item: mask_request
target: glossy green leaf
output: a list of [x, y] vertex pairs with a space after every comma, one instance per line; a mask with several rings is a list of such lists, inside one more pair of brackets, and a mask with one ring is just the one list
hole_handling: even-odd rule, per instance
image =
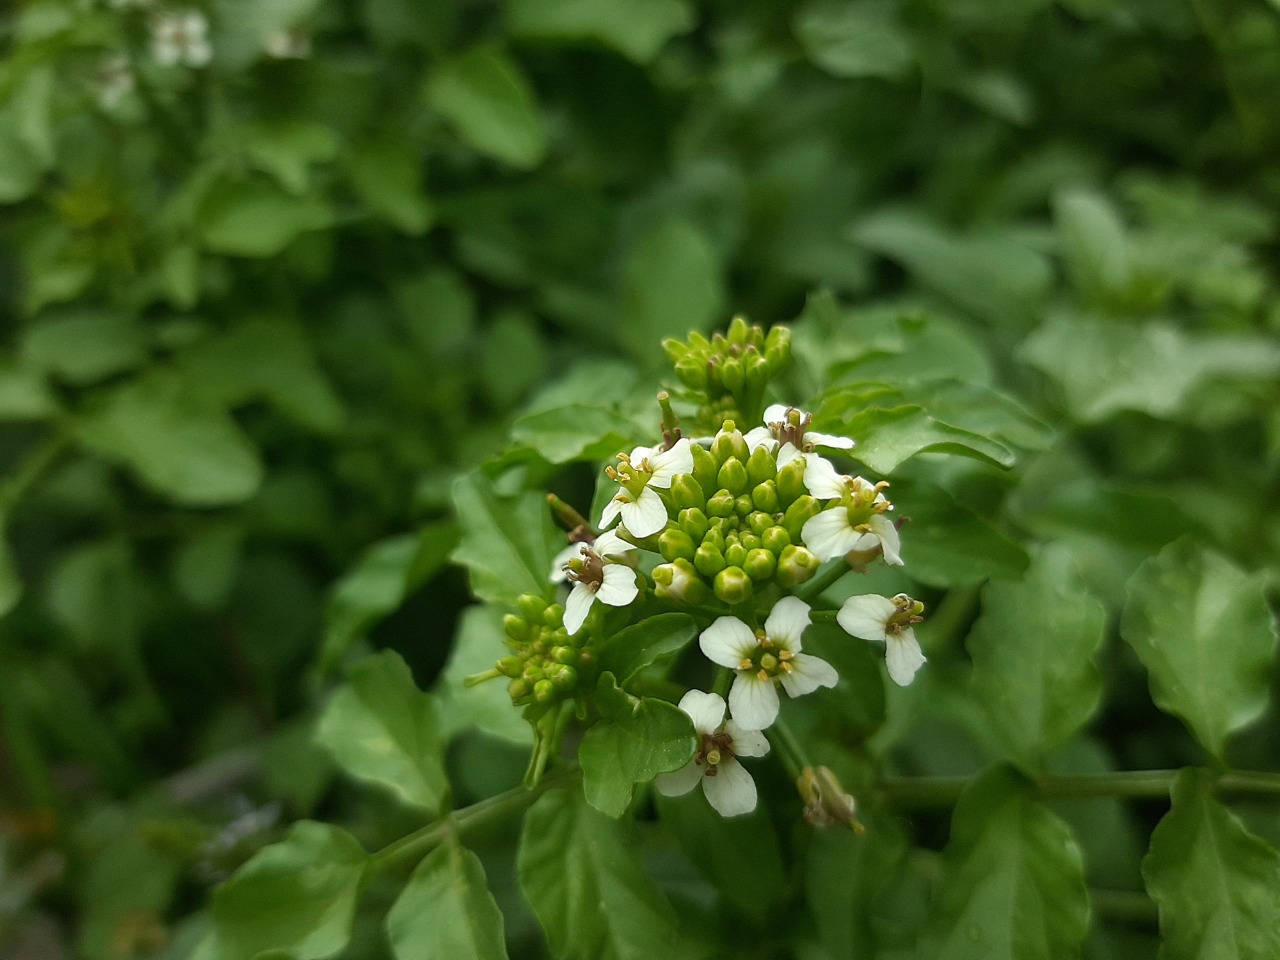
[[576, 403], [527, 415], [516, 420], [512, 428], [513, 439], [530, 447], [551, 463], [558, 464], [584, 460], [594, 462], [606, 459], [615, 453], [629, 448], [633, 429], [626, 417], [611, 408], [585, 403]]
[[284, 840], [262, 849], [213, 893], [212, 911], [218, 960], [250, 960], [267, 951], [276, 951], [295, 960], [320, 960], [333, 956], [346, 945], [350, 936], [358, 892], [368, 857], [355, 839], [338, 827], [310, 821], [297, 822]]
[[81, 420], [79, 435], [86, 445], [103, 454], [126, 463], [150, 486], [179, 503], [196, 507], [240, 502], [254, 494], [261, 480], [263, 468], [257, 452], [222, 406], [193, 390], [190, 384], [169, 372], [155, 372], [113, 390]]
[[901, 463], [920, 453], [939, 451], [971, 457], [1004, 467], [1010, 467], [1016, 460], [1014, 452], [1004, 444], [971, 431], [952, 426], [932, 416], [922, 407], [914, 405], [871, 407], [856, 413], [843, 424], [844, 435], [857, 438], [857, 447], [849, 454], [866, 465], [876, 474], [889, 475]]
[[548, 140], [532, 89], [518, 65], [497, 49], [478, 47], [438, 66], [430, 77], [426, 90], [427, 99], [431, 106], [450, 121], [464, 141], [482, 153], [519, 168], [532, 168], [540, 163], [547, 150]]
[[546, 935], [553, 955], [564, 960], [644, 960], [671, 955], [678, 943], [677, 918], [669, 903], [647, 875], [630, 839], [628, 826], [592, 809], [576, 790], [551, 790], [539, 799], [525, 816], [517, 860], [520, 884]]
[[944, 491], [913, 486], [896, 493], [896, 484], [889, 492], [902, 515], [911, 519], [904, 533], [911, 578], [931, 586], [947, 587], [979, 584], [991, 578], [1016, 579], [1026, 569], [1029, 559], [1026, 551], [1017, 543], [967, 508], [957, 503]]
[[1172, 791], [1172, 810], [1156, 826], [1142, 869], [1148, 890], [1160, 908], [1161, 960], [1271, 960], [1280, 955], [1280, 853], [1247, 831], [1240, 821], [1212, 795], [1212, 778], [1205, 772], [1188, 768], [1179, 774]]
[[1264, 594], [1265, 575], [1247, 573], [1216, 553], [1185, 537], [1171, 544], [1144, 563], [1129, 582], [1120, 631], [1149, 672], [1153, 699], [1162, 710], [1182, 718], [1204, 748], [1221, 758], [1229, 735], [1261, 716], [1273, 677], [1277, 638], [1275, 625]]
[[951, 838], [943, 853], [942, 872], [917, 957], [924, 960], [1075, 960], [1089, 926], [1089, 906], [1080, 851], [1065, 824], [1033, 798], [1030, 784], [1006, 768], [994, 768], [964, 790], [952, 819]]
[[612, 672], [624, 684], [646, 667], [663, 658], [673, 656], [683, 649], [697, 634], [697, 625], [689, 615], [680, 613], [668, 613], [650, 617], [619, 632], [605, 641], [599, 652], [601, 669]]
[[370, 211], [385, 220], [404, 233], [414, 236], [424, 233], [434, 221], [435, 211], [424, 191], [422, 158], [407, 143], [393, 141], [362, 144], [350, 157], [350, 171], [352, 182]]
[[602, 719], [588, 730], [579, 748], [579, 759], [583, 772], [583, 787], [586, 798], [593, 807], [612, 817], [619, 817], [630, 805], [634, 784], [648, 782], [658, 775], [681, 767], [692, 757], [697, 744], [690, 718], [674, 704], [649, 697], [637, 698], [620, 689], [613, 674], [606, 672], [601, 675], [596, 692], [596, 703]]
[[855, 4], [830, 3], [825, 1], [809, 4], [797, 15], [794, 26], [796, 35], [808, 56], [815, 64], [834, 76], [851, 78], [870, 77], [894, 78], [903, 74], [913, 63], [910, 35], [899, 20], [896, 5], [885, 0], [869, 0]]
[[982, 614], [965, 642], [973, 661], [972, 693], [989, 720], [991, 732], [1004, 757], [1033, 772], [1045, 755], [1071, 738], [1096, 711], [1102, 694], [1102, 676], [1094, 660], [1105, 636], [1106, 616], [1103, 605], [1088, 592], [1069, 552], [1049, 546], [1036, 555], [1021, 582], [993, 581], [982, 589]]
[[504, 919], [489, 889], [483, 867], [475, 854], [463, 847], [451, 836], [420, 863], [387, 915], [386, 926], [393, 955], [399, 960], [418, 960], [429, 957], [439, 957], [451, 960], [498, 960], [507, 956], [504, 938]]
[[438, 706], [433, 698], [418, 689], [406, 664], [395, 651], [385, 650], [355, 663], [348, 671], [348, 683], [333, 696], [322, 714], [316, 734], [317, 741], [331, 752], [341, 767], [352, 776], [383, 786], [407, 804], [433, 811], [437, 810], [448, 786], [444, 771]]
[[130, 317], [110, 311], [91, 309], [65, 310], [47, 317], [30, 328], [23, 339], [22, 350], [25, 361], [30, 367], [47, 371], [75, 385], [86, 385], [138, 367], [146, 361], [149, 351], [146, 330]]
[[563, 547], [565, 540], [554, 531], [545, 497], [537, 493], [525, 493], [505, 498], [496, 492], [491, 481], [480, 472], [458, 478], [453, 487], [454, 502], [462, 532], [461, 542], [451, 556], [454, 561], [468, 568], [473, 592], [482, 600], [513, 605], [520, 595], [525, 593], [544, 594], [548, 590], [552, 559]]
[[684, 337], [691, 330], [704, 330], [721, 316], [726, 298], [720, 263], [715, 251], [702, 231], [690, 221], [682, 219], [666, 219], [653, 226], [638, 239], [627, 260], [625, 268], [624, 308], [625, 321], [619, 331], [623, 342], [633, 355], [648, 361], [660, 356], [660, 339], [669, 336]]
[[595, 40], [621, 53], [638, 63], [649, 63], [671, 37], [687, 32], [695, 23], [694, 12], [685, 0], [508, 0], [508, 23], [513, 35], [569, 41]]
[[278, 255], [302, 234], [330, 226], [333, 221], [333, 212], [325, 201], [313, 195], [297, 196], [287, 193], [265, 180], [223, 181], [211, 188], [200, 204], [196, 220], [204, 246], [212, 252], [242, 257], [261, 258]]
[[1070, 189], [1058, 194], [1054, 200], [1054, 215], [1061, 245], [1077, 289], [1095, 299], [1123, 292], [1132, 280], [1130, 258], [1123, 222], [1106, 198], [1084, 190]]

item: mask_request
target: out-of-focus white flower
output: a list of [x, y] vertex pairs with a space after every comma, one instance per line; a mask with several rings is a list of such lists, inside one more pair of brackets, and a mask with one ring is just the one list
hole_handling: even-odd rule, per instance
[[746, 623], [732, 616], [721, 616], [700, 635], [700, 646], [704, 654], [716, 664], [734, 669], [736, 674], [729, 696], [729, 706], [734, 718], [745, 730], [764, 730], [776, 719], [780, 704], [776, 687], [780, 684], [790, 697], [797, 697], [823, 687], [834, 686], [839, 679], [835, 669], [824, 660], [802, 652], [801, 638], [810, 621], [808, 604], [789, 595], [779, 600], [772, 609], [762, 631], [755, 631]]
[[666, 526], [668, 519], [666, 506], [656, 488], [668, 489], [675, 475], [693, 473], [693, 462], [689, 439], [681, 438], [668, 450], [644, 447], [636, 447], [629, 456], [623, 452], [618, 455], [619, 467], [606, 467], [606, 476], [620, 484], [621, 489], [602, 511], [601, 528], [608, 528], [620, 516], [628, 532], [636, 537], [645, 537], [657, 533]]
[[733, 719], [724, 720], [726, 704], [719, 695], [691, 689], [681, 699], [678, 707], [690, 717], [698, 738], [698, 747], [694, 757], [683, 767], [676, 771], [659, 775], [654, 783], [658, 791], [667, 796], [684, 795], [701, 782], [707, 801], [725, 818], [750, 813], [757, 805], [757, 791], [752, 777], [736, 758], [765, 756], [769, 749], [768, 742], [762, 733], [744, 728]]
[[837, 621], [844, 630], [857, 638], [886, 643], [886, 664], [891, 678], [900, 686], [910, 685], [917, 671], [926, 661], [913, 630], [913, 625], [922, 621], [923, 604], [904, 594], [899, 594], [891, 599], [876, 595], [864, 595], [852, 597], [845, 601], [837, 615]]
[[98, 68], [96, 82], [96, 91], [98, 103], [103, 109], [110, 110], [114, 108], [129, 94], [135, 89], [135, 78], [130, 66], [127, 54], [117, 53], [108, 56], [101, 61]]
[[894, 508], [881, 492], [889, 484], [885, 481], [873, 485], [863, 478], [838, 474], [832, 465], [819, 457], [806, 457], [804, 482], [811, 495], [817, 499], [834, 501], [824, 511], [809, 519], [802, 528], [801, 534], [805, 544], [822, 561], [853, 552], [865, 553], [880, 548], [887, 564], [902, 565], [898, 530], [885, 514]]
[[752, 453], [760, 446], [767, 446], [774, 455], [779, 470], [801, 453], [810, 453], [819, 447], [843, 450], [851, 449], [855, 444], [852, 439], [809, 430], [808, 426], [812, 419], [812, 414], [783, 404], [774, 404], [765, 409], [763, 426], [753, 428], [744, 436]]
[[631, 566], [619, 561], [635, 548], [611, 531], [599, 535], [592, 546], [580, 545], [581, 557], [569, 563], [567, 577], [575, 583], [565, 604], [564, 625], [568, 634], [573, 635], [580, 629], [596, 599], [608, 605], [620, 607], [630, 604], [639, 593], [635, 573]]
[[292, 28], [274, 32], [266, 36], [263, 41], [264, 52], [273, 59], [305, 59], [311, 55], [311, 40], [310, 35], [298, 28]]
[[154, 59], [162, 66], [173, 66], [184, 65], [195, 68], [205, 67], [212, 60], [212, 49], [207, 37], [208, 22], [204, 14], [196, 9], [158, 13], [152, 25], [152, 51]]

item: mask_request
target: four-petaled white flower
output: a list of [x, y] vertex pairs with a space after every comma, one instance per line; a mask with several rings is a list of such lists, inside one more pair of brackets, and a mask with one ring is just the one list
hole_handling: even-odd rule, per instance
[[623, 558], [635, 548], [612, 532], [606, 532], [597, 537], [593, 545], [579, 544], [580, 558], [570, 563], [566, 576], [575, 583], [566, 602], [563, 623], [568, 634], [573, 635], [580, 629], [596, 599], [608, 605], [622, 607], [631, 603], [638, 594], [635, 570], [624, 562], [617, 562], [616, 558]]
[[801, 636], [810, 622], [808, 605], [797, 598], [788, 596], [779, 600], [769, 614], [763, 631], [757, 631], [733, 616], [721, 616], [700, 635], [700, 646], [704, 654], [715, 663], [738, 671], [729, 694], [729, 706], [734, 718], [745, 730], [763, 730], [776, 719], [779, 710], [778, 683], [793, 698], [823, 687], [834, 686], [839, 679], [835, 669], [823, 659], [801, 652]]
[[762, 446], [767, 446], [774, 455], [776, 464], [779, 470], [800, 454], [812, 452], [818, 446], [842, 450], [850, 449], [856, 444], [852, 439], [809, 430], [808, 426], [812, 419], [812, 414], [783, 404], [774, 404], [765, 409], [763, 417], [765, 425], [753, 428], [744, 436], [751, 452]]
[[621, 485], [621, 490], [603, 509], [600, 527], [607, 528], [620, 516], [628, 532], [636, 537], [646, 537], [662, 530], [668, 522], [667, 508], [656, 488], [669, 488], [675, 475], [693, 473], [693, 461], [689, 440], [683, 437], [667, 450], [637, 446], [630, 455], [618, 454], [619, 466], [606, 468], [606, 474]]
[[926, 661], [914, 634], [913, 624], [922, 621], [923, 605], [903, 593], [891, 599], [876, 595], [862, 595], [847, 599], [837, 614], [837, 622], [849, 634], [866, 640], [886, 643], [886, 664], [891, 678], [900, 686], [909, 685], [917, 671]]
[[902, 565], [898, 530], [885, 514], [893, 506], [881, 492], [888, 484], [884, 481], [874, 485], [863, 478], [838, 474], [831, 464], [819, 457], [806, 457], [804, 482], [811, 495], [817, 499], [838, 501], [806, 522], [801, 532], [805, 544], [822, 562], [852, 552], [866, 552], [880, 549], [887, 564]]
[[212, 49], [207, 38], [208, 22], [203, 14], [195, 9], [157, 14], [152, 26], [152, 52], [155, 60], [162, 66], [176, 66], [182, 64], [196, 68], [206, 66], [212, 58]]
[[750, 813], [757, 805], [757, 791], [752, 778], [736, 757], [761, 757], [769, 751], [768, 741], [760, 731], [746, 729], [733, 719], [725, 720], [725, 701], [717, 694], [690, 689], [681, 699], [678, 707], [690, 717], [698, 738], [698, 747], [694, 758], [679, 770], [659, 775], [654, 783], [658, 791], [667, 796], [684, 795], [701, 781], [707, 801], [725, 818]]

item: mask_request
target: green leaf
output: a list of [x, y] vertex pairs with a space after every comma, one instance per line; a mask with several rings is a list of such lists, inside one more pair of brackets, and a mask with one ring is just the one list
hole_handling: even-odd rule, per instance
[[547, 378], [550, 359], [540, 330], [534, 318], [523, 310], [505, 310], [494, 318], [486, 334], [479, 368], [480, 380], [492, 400], [500, 407], [509, 407]]
[[661, 659], [673, 656], [683, 649], [697, 634], [697, 625], [689, 615], [681, 613], [666, 613], [651, 617], [624, 629], [606, 640], [598, 651], [601, 670], [610, 671], [625, 684], [644, 668]]
[[298, 119], [285, 119], [253, 125], [243, 137], [244, 149], [257, 168], [275, 177], [284, 189], [294, 195], [305, 194], [310, 184], [310, 172], [313, 165], [331, 160], [337, 155], [338, 145], [333, 131], [322, 123]]
[[368, 858], [356, 840], [336, 826], [303, 820], [294, 825], [285, 840], [263, 848], [213, 893], [212, 913], [219, 960], [249, 960], [266, 951], [284, 951], [293, 960], [322, 960], [336, 954], [349, 940], [359, 887]]
[[4, 617], [17, 605], [24, 591], [24, 585], [8, 543], [7, 532], [8, 519], [6, 513], [0, 512], [0, 618]]
[[898, 511], [911, 519], [904, 532], [909, 544], [908, 560], [912, 579], [932, 586], [945, 587], [975, 585], [992, 578], [1018, 578], [1026, 568], [1030, 558], [1023, 548], [966, 507], [962, 506], [943, 490], [912, 485], [894, 496]]
[[177, 502], [192, 506], [209, 506], [243, 501], [256, 492], [264, 471], [256, 450], [221, 405], [193, 391], [188, 381], [166, 371], [156, 371], [109, 392], [102, 404], [83, 417], [79, 430], [81, 441], [100, 453], [127, 463], [144, 482]]
[[952, 426], [934, 417], [920, 405], [908, 404], [890, 407], [868, 406], [844, 421], [838, 433], [857, 439], [857, 445], [850, 455], [880, 475], [890, 474], [902, 463], [922, 452], [946, 452], [966, 456], [1007, 468], [1017, 460], [1014, 452], [1004, 444], [971, 431]]
[[982, 614], [965, 642], [973, 661], [972, 697], [984, 710], [1002, 755], [1033, 773], [1047, 754], [1071, 738], [1094, 714], [1102, 695], [1102, 677], [1094, 660], [1105, 636], [1106, 616], [1103, 605], [1088, 592], [1069, 553], [1060, 548], [1047, 547], [1037, 554], [1021, 582], [990, 582], [982, 591]]
[[565, 960], [649, 960], [670, 955], [678, 944], [677, 918], [670, 905], [645, 873], [624, 825], [592, 809], [575, 789], [546, 792], [525, 816], [517, 862], [521, 887], [547, 935], [552, 955]]
[[1182, 719], [1205, 748], [1221, 758], [1229, 735], [1263, 714], [1274, 670], [1276, 628], [1264, 594], [1265, 574], [1247, 574], [1220, 555], [1185, 538], [1171, 544], [1143, 564], [1129, 581], [1120, 631], [1149, 672], [1153, 699], [1159, 708]]
[[601, 675], [596, 692], [596, 701], [602, 719], [588, 730], [579, 748], [585, 797], [592, 806], [611, 817], [621, 816], [630, 804], [634, 784], [648, 782], [658, 775], [682, 767], [692, 756], [697, 743], [690, 718], [675, 705], [655, 698], [636, 698], [619, 688], [613, 674], [606, 672]]
[[453, 487], [454, 501], [462, 531], [461, 542], [451, 557], [454, 561], [469, 569], [473, 593], [482, 600], [513, 605], [523, 593], [544, 594], [548, 591], [552, 557], [565, 545], [563, 539], [555, 532], [544, 495], [530, 492], [511, 497], [499, 497], [488, 477], [478, 472], [458, 478]]
[[461, 731], [474, 728], [491, 736], [522, 745], [532, 743], [532, 729], [511, 701], [505, 680], [496, 678], [468, 688], [464, 682], [467, 677], [492, 669], [497, 660], [507, 653], [501, 609], [486, 604], [467, 607], [463, 612], [449, 658], [441, 675], [436, 694], [440, 701], [443, 724], [442, 735], [447, 739]]
[[640, 237], [630, 252], [625, 266], [624, 319], [620, 332], [623, 344], [638, 358], [649, 360], [658, 357], [660, 340], [668, 336], [684, 337], [692, 330], [704, 330], [721, 316], [726, 298], [721, 265], [715, 251], [702, 231], [688, 220], [668, 218], [659, 222]]
[[967, 787], [955, 808], [950, 840], [942, 855], [942, 873], [918, 954], [924, 960], [1076, 960], [1089, 925], [1089, 907], [1080, 852], [1066, 825], [1031, 797], [1030, 784], [1009, 770], [998, 766]]
[[614, 409], [596, 404], [575, 403], [523, 416], [516, 420], [512, 428], [513, 439], [530, 447], [545, 459], [554, 464], [582, 461], [597, 462], [627, 447], [634, 431], [630, 421]]
[[209, 190], [200, 203], [195, 221], [204, 245], [215, 253], [254, 258], [265, 258], [279, 254], [303, 233], [331, 227], [334, 215], [326, 201], [312, 195], [296, 196], [287, 193], [265, 180], [237, 181], [220, 181]]
[[58, 403], [42, 373], [20, 366], [7, 368], [0, 365], [0, 421], [42, 420], [51, 416], [58, 411]]
[[430, 105], [452, 123], [463, 140], [480, 152], [516, 167], [527, 169], [538, 165], [546, 153], [548, 142], [532, 89], [516, 63], [495, 48], [478, 47], [437, 67], [428, 81], [426, 96]]
[[439, 733], [438, 706], [433, 698], [419, 690], [407, 665], [395, 651], [386, 650], [357, 662], [347, 672], [348, 683], [334, 695], [323, 712], [316, 733], [317, 741], [331, 752], [340, 766], [352, 776], [384, 786], [406, 804], [435, 812], [448, 788], [443, 765], [443, 748]]
[[67, 628], [84, 649], [123, 649], [132, 647], [138, 639], [141, 623], [141, 602], [143, 595], [127, 540], [114, 540], [88, 544], [65, 553], [50, 577], [47, 587], [48, 605], [56, 620]]
[[476, 855], [462, 846], [451, 836], [429, 854], [419, 865], [387, 915], [386, 925], [393, 955], [399, 960], [420, 960], [431, 956], [453, 960], [494, 960], [508, 957], [505, 945], [503, 916], [489, 890], [484, 870]]
[[131, 318], [114, 312], [93, 309], [66, 310], [33, 324], [23, 338], [22, 351], [25, 362], [33, 368], [50, 372], [75, 385], [86, 385], [137, 367], [145, 362], [149, 353], [146, 331]]
[[594, 40], [621, 53], [637, 63], [648, 64], [671, 37], [688, 32], [696, 22], [695, 15], [686, 0], [508, 0], [508, 26], [514, 36], [570, 41]]
[[1202, 770], [1186, 769], [1179, 774], [1172, 789], [1172, 809], [1156, 827], [1142, 869], [1147, 888], [1160, 908], [1161, 960], [1271, 960], [1280, 955], [1280, 853], [1247, 831], [1238, 819], [1212, 796], [1212, 778]]
[[0, 203], [9, 204], [22, 200], [34, 192], [41, 180], [42, 166], [31, 150], [18, 134], [6, 111], [0, 114]]
[[409, 596], [443, 568], [458, 539], [457, 527], [450, 521], [425, 526], [419, 533], [393, 536], [374, 544], [335, 584], [326, 608], [326, 633], [321, 658], [321, 670], [328, 671], [335, 667], [349, 648], [375, 625], [398, 608]]
[[1060, 192], [1054, 199], [1054, 216], [1061, 246], [1077, 289], [1089, 298], [1102, 299], [1123, 293], [1133, 280], [1123, 222], [1106, 198], [1086, 190], [1070, 189]]
[[796, 35], [810, 60], [833, 76], [851, 78], [875, 76], [893, 79], [905, 73], [914, 60], [909, 37], [898, 18], [896, 5], [885, 0], [865, 0], [856, 4], [836, 4], [824, 1], [807, 5], [796, 17], [794, 25]]
[[405, 234], [416, 236], [423, 234], [435, 220], [435, 209], [423, 191], [423, 161], [419, 153], [405, 142], [389, 141], [359, 143], [350, 158], [349, 169], [353, 184], [369, 210]]

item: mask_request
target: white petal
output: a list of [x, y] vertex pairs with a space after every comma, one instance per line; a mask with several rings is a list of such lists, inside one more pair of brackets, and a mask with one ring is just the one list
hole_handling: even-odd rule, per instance
[[699, 780], [703, 779], [705, 768], [697, 764], [694, 760], [690, 760], [685, 766], [675, 771], [661, 774], [654, 780], [656, 789], [665, 796], [678, 796], [687, 793], [695, 787]]
[[815, 454], [806, 455], [804, 483], [811, 495], [820, 500], [825, 500], [841, 498], [849, 491], [848, 477], [838, 473], [830, 462]]
[[762, 446], [772, 445], [776, 442], [772, 433], [768, 427], [755, 427], [748, 431], [743, 437], [746, 442], [750, 451], [754, 453], [755, 450]]
[[606, 504], [602, 511], [600, 526], [603, 529], [610, 527], [620, 514], [623, 504], [630, 502], [630, 496], [626, 491], [622, 491]]
[[629, 532], [636, 537], [645, 537], [659, 532], [667, 525], [668, 517], [666, 507], [661, 498], [652, 488], [646, 486], [642, 491], [638, 500], [633, 503], [623, 503], [621, 510], [624, 524]]
[[786, 466], [794, 459], [800, 455], [800, 451], [790, 442], [785, 442], [780, 445], [775, 457], [775, 461], [779, 470]]
[[717, 776], [705, 776], [702, 780], [704, 792], [710, 805], [725, 818], [746, 814], [755, 809], [757, 802], [757, 791], [751, 775], [735, 760], [731, 759], [717, 765]]
[[805, 439], [817, 446], [822, 446], [835, 449], [852, 449], [855, 445], [855, 441], [849, 438], [812, 431], [806, 431]]
[[622, 557], [629, 553], [634, 552], [635, 548], [632, 544], [624, 540], [614, 531], [608, 531], [600, 535], [591, 546], [591, 550], [601, 557]]
[[868, 525], [879, 539], [885, 562], [892, 565], [904, 565], [900, 553], [900, 540], [898, 532], [893, 523], [883, 514], [877, 514], [868, 521]]
[[770, 745], [763, 732], [743, 729], [735, 720], [731, 719], [725, 725], [725, 731], [730, 737], [732, 741], [732, 751], [737, 756], [758, 757], [766, 755], [769, 751]]
[[631, 463], [638, 465], [644, 461], [650, 459], [653, 454], [653, 448], [645, 446], [637, 446], [631, 451], [630, 458]]
[[705, 656], [718, 665], [736, 669], [743, 660], [753, 653], [758, 643], [755, 633], [746, 623], [732, 616], [721, 616], [703, 631], [699, 640], [700, 647]]
[[639, 595], [635, 572], [631, 567], [623, 564], [606, 563], [602, 568], [603, 581], [599, 587], [596, 596], [602, 602], [613, 607], [623, 607], [628, 605]]
[[782, 424], [786, 422], [787, 413], [790, 408], [787, 404], [773, 404], [765, 409], [763, 416], [763, 422], [766, 424]]
[[553, 557], [549, 578], [551, 583], [556, 584], [567, 582], [565, 566], [572, 560], [581, 555], [582, 543], [571, 543]]
[[579, 630], [585, 620], [590, 609], [595, 600], [595, 594], [585, 583], [576, 583], [566, 601], [563, 622], [567, 633], [572, 636]]
[[850, 526], [847, 510], [842, 506], [838, 505], [818, 514], [807, 521], [802, 529], [802, 538], [804, 543], [822, 562], [848, 553], [861, 535]]
[[691, 689], [683, 696], [678, 705], [680, 709], [689, 716], [697, 733], [701, 735], [708, 735], [716, 732], [724, 718], [726, 707], [724, 699], [718, 694]]
[[886, 625], [889, 617], [897, 610], [892, 601], [880, 595], [861, 595], [848, 598], [837, 613], [837, 622], [849, 635], [870, 641], [884, 641]]
[[891, 677], [899, 686], [906, 686], [911, 683], [916, 672], [926, 661], [912, 630], [908, 627], [898, 635], [891, 635], [887, 637], [886, 664]]
[[668, 450], [657, 452], [649, 458], [654, 473], [648, 483], [654, 487], [669, 488], [674, 477], [679, 474], [691, 474], [693, 470], [693, 461], [689, 439], [681, 438]]
[[801, 640], [802, 634], [811, 622], [809, 605], [795, 596], [787, 596], [779, 599], [770, 612], [765, 624], [765, 631], [768, 638], [781, 646], [794, 652], [798, 652], [802, 649]]
[[729, 694], [729, 707], [735, 721], [745, 730], [762, 730], [771, 725], [776, 718], [779, 710], [779, 698], [772, 679], [760, 680], [756, 674], [740, 670], [735, 678]]
[[813, 691], [821, 687], [834, 687], [838, 681], [838, 673], [827, 661], [808, 654], [800, 654], [791, 659], [792, 671], [781, 675], [782, 686], [791, 697], [797, 697]]

